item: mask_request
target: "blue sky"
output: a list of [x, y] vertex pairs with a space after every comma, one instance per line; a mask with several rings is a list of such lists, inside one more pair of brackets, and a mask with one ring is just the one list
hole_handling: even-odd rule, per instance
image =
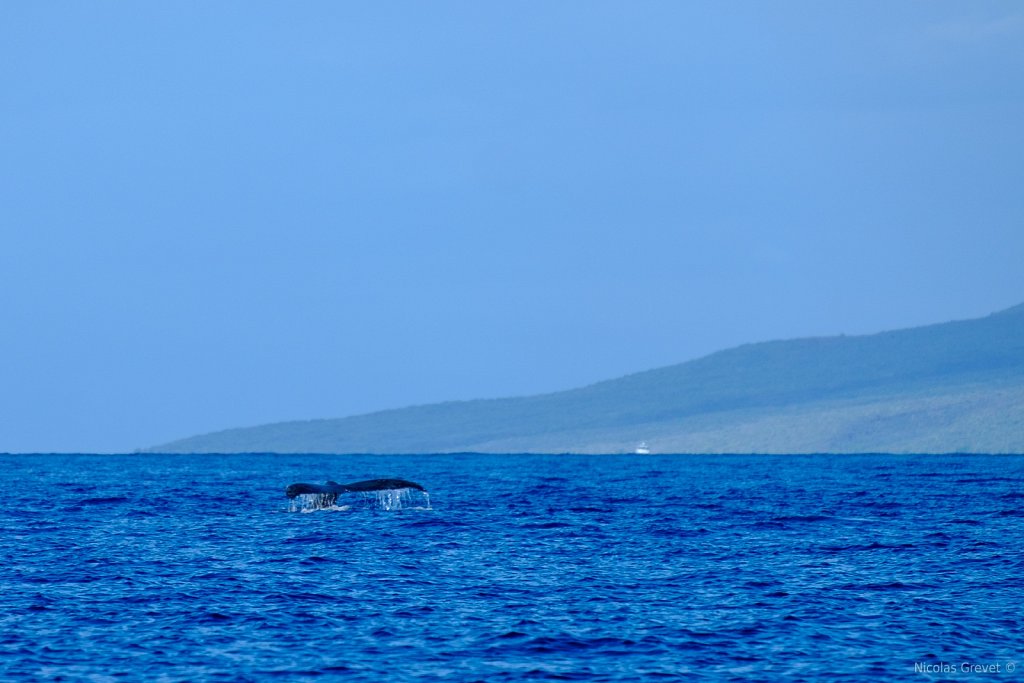
[[679, 362], [739, 343], [800, 336], [859, 333], [978, 316], [1024, 301], [1024, 8], [1018, 2], [520, 2], [5, 3], [0, 15], [0, 451], [126, 451], [201, 432], [280, 420], [338, 416], [426, 402], [547, 392]]

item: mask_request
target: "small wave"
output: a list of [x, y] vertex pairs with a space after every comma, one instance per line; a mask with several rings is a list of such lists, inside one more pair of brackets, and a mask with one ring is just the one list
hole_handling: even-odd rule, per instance
[[68, 492], [73, 493], [84, 493], [95, 490], [97, 486], [88, 486], [75, 482], [59, 482], [54, 485], [59, 488], [68, 489]]
[[892, 544], [886, 544], [877, 542], [873, 542], [869, 544], [855, 544], [844, 546], [823, 546], [822, 550], [829, 552], [860, 551], [883, 550], [904, 550], [916, 547], [912, 543]]
[[706, 528], [700, 527], [695, 529], [689, 528], [681, 528], [671, 527], [669, 528], [655, 528], [650, 531], [652, 536], [676, 538], [683, 538], [695, 536], [708, 533]]
[[812, 515], [794, 515], [773, 517], [773, 521], [780, 522], [817, 522], [830, 520], [834, 518], [826, 515], [810, 514]]
[[284, 543], [291, 544], [319, 544], [332, 541], [334, 539], [329, 535], [322, 533], [316, 533], [307, 535], [291, 537], [284, 539]]
[[784, 522], [773, 520], [760, 520], [751, 524], [752, 528], [765, 529], [786, 529], [787, 527]]
[[258, 673], [264, 676], [287, 679], [293, 679], [297, 678], [303, 680], [320, 676], [326, 673], [339, 673], [353, 671], [350, 667], [343, 665], [333, 665], [315, 669], [303, 669], [299, 668], [295, 669], [285, 668], [260, 670]]
[[496, 636], [497, 639], [507, 639], [516, 638], [529, 637], [528, 634], [522, 632], [516, 631], [509, 631], [500, 635]]
[[837, 587], [842, 590], [881, 591], [893, 591], [906, 590], [911, 591], [935, 588], [934, 584], [920, 583], [905, 583], [898, 581], [881, 583], [851, 584], [847, 584]]
[[[638, 650], [638, 644], [635, 640], [603, 636], [589, 638], [575, 636], [567, 634], [547, 635], [532, 637], [520, 632], [509, 632], [488, 638], [496, 643], [488, 651], [493, 652], [519, 652], [530, 655], [565, 655], [585, 651], [600, 652], [606, 655], [626, 654]], [[529, 638], [524, 643], [523, 638]]]

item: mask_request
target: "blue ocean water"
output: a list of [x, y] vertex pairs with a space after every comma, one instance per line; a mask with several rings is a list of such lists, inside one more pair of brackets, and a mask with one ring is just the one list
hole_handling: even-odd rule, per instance
[[[741, 681], [1018, 680], [1024, 662], [1024, 458], [987, 456], [229, 456], [0, 456], [0, 483], [6, 495], [0, 518], [0, 680], [187, 681], [343, 680], [364, 681], [674, 680]], [[430, 493], [399, 498], [347, 493], [334, 509], [304, 511], [282, 495], [287, 483], [401, 477], [425, 484]]]

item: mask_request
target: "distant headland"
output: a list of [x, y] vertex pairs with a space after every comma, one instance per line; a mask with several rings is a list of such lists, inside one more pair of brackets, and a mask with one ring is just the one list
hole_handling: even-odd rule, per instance
[[1022, 304], [986, 317], [868, 335], [797, 339], [745, 345], [672, 366], [642, 372], [580, 388], [538, 396], [453, 402], [403, 408], [344, 418], [286, 422], [228, 430], [186, 438], [147, 449], [151, 452], [412, 453], [466, 452], [629, 453], [643, 440], [652, 453], [689, 453], [1024, 452], [1024, 308]]

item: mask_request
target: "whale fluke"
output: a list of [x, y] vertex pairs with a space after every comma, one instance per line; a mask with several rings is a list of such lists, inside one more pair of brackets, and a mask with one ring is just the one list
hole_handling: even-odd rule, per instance
[[286, 496], [290, 499], [302, 494], [324, 494], [336, 496], [341, 493], [352, 492], [374, 491], [409, 488], [424, 491], [424, 487], [417, 483], [401, 479], [375, 479], [343, 484], [339, 484], [333, 481], [329, 481], [325, 484], [293, 483], [286, 488]]

